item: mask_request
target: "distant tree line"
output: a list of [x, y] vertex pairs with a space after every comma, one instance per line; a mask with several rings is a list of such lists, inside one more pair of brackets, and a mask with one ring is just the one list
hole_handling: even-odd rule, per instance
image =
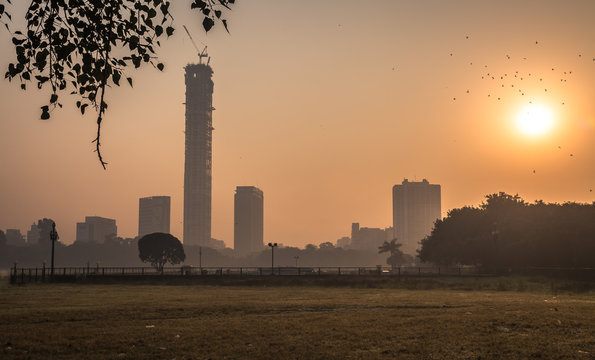
[[451, 210], [446, 218], [437, 221], [430, 235], [423, 240], [419, 256], [422, 261], [443, 265], [476, 265], [491, 269], [498, 269], [529, 266], [550, 267], [595, 267], [595, 203], [591, 204], [565, 203], [561, 204], [538, 201], [529, 204], [516, 195], [499, 193], [486, 196], [486, 200], [478, 207], [465, 207]]
[[[76, 242], [70, 245], [66, 245], [59, 240], [56, 244], [56, 267], [71, 266], [83, 267], [87, 265], [91, 267], [101, 266], [149, 266], [139, 258], [138, 238], [123, 238], [112, 235], [107, 237], [103, 243], [89, 242]], [[386, 254], [379, 254], [377, 249], [373, 248], [366, 250], [345, 249], [335, 246], [329, 242], [324, 242], [319, 245], [309, 244], [303, 249], [295, 247], [280, 247], [275, 250], [275, 266], [287, 267], [292, 266], [330, 266], [369, 266], [384, 265], [388, 262]], [[240, 267], [267, 267], [271, 265], [271, 249], [266, 249], [241, 258], [230, 248], [218, 250], [206, 247], [190, 246], [184, 246], [185, 259], [184, 264], [193, 266], [216, 267], [236, 266]], [[8, 269], [16, 262], [18, 267], [41, 267], [44, 261], [49, 266], [51, 241], [42, 241], [38, 244], [23, 246], [13, 246], [4, 244], [0, 234], [0, 269]], [[412, 256], [402, 255], [397, 265], [405, 266], [414, 264], [416, 260]]]

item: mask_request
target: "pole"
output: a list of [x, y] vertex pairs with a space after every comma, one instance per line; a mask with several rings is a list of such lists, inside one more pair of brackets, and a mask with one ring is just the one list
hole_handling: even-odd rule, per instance
[[51, 268], [50, 277], [53, 282], [54, 279], [54, 250], [55, 242], [58, 238], [58, 234], [56, 231], [56, 226], [55, 222], [52, 222], [52, 229], [50, 232], [50, 239], [52, 243], [51, 254]]
[[271, 275], [274, 275], [274, 248], [278, 246], [278, 244], [276, 243], [268, 243], [268, 246], [271, 247], [272, 251], [272, 255], [271, 270]]
[[199, 247], [199, 267], [201, 270], [202, 273], [202, 247]]

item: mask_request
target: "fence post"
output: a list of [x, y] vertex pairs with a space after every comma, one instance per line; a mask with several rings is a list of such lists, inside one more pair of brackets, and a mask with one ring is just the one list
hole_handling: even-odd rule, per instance
[[298, 276], [302, 274], [301, 273], [299, 266], [297, 269], [297, 274]]
[[105, 275], [105, 267], [102, 267], [102, 275]]
[[402, 275], [401, 274], [401, 268], [399, 265], [398, 270], [398, 276]]
[[458, 267], [458, 274], [460, 277], [461, 273], [461, 267]]
[[[13, 284], [16, 284], [17, 278], [17, 264], [15, 261], [14, 266], [14, 267], [15, 268], [11, 269], [11, 281], [9, 281]], [[14, 269], [14, 274], [13, 272]]]
[[441, 275], [441, 269], [442, 268], [438, 267], [438, 275]]
[[341, 269], [342, 268], [338, 267], [338, 275], [341, 275]]
[[321, 269], [319, 266], [318, 270], [318, 274], [320, 277], [321, 273]]
[[[43, 263], [42, 272], [42, 282], [45, 282], [45, 271], [46, 273], [45, 266], [45, 262]], [[15, 272], [16, 270], [16, 263], [15, 265]]]
[[35, 268], [35, 282], [39, 281], [38, 280], [38, 268]]
[[63, 276], [67, 275], [66, 274], [66, 268], [63, 268]]
[[421, 276], [421, 267], [418, 267], [418, 276]]

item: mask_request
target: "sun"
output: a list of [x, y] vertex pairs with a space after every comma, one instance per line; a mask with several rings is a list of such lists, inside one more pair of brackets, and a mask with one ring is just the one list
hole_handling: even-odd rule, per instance
[[525, 134], [531, 136], [537, 136], [542, 135], [548, 132], [552, 129], [554, 122], [552, 112], [546, 107], [536, 104], [530, 104], [523, 109], [517, 116], [517, 124], [520, 131]]

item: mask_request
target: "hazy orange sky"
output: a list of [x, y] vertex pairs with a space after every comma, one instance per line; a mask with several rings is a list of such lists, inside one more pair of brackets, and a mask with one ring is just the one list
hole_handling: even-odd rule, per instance
[[[48, 94], [37, 90], [21, 91], [17, 83], [0, 82], [0, 229], [19, 228], [24, 234], [33, 221], [48, 216], [55, 220], [63, 242], [74, 242], [76, 222], [92, 214], [116, 219], [120, 237], [137, 235], [138, 197], [161, 195], [172, 196], [172, 234], [182, 238], [184, 140], [184, 64], [197, 61], [196, 52], [181, 27], [185, 23], [196, 39], [207, 44], [214, 73], [213, 236], [233, 247], [233, 196], [236, 185], [254, 185], [265, 191], [265, 239], [295, 246], [332, 241], [349, 234], [351, 221], [372, 227], [392, 226], [391, 187], [406, 178], [442, 184], [442, 211], [481, 202], [485, 194], [501, 191], [518, 194], [527, 200], [595, 202], [595, 121], [595, 1], [443, 1], [309, 1], [239, 1], [229, 17], [231, 36], [219, 28], [205, 35], [199, 13], [186, 11], [190, 1], [172, 1], [177, 33], [158, 51], [167, 67], [163, 73], [150, 69], [131, 71], [136, 87], [114, 88], [108, 94], [109, 109], [103, 127], [103, 155], [109, 163], [107, 172], [99, 164], [91, 142], [96, 130], [92, 112], [82, 118], [73, 104], [78, 99], [64, 95], [65, 109], [53, 112], [51, 121], [38, 120]], [[519, 133], [514, 119], [530, 101], [551, 110], [555, 125], [549, 133], [535, 138]], [[5, 69], [15, 56], [7, 31], [0, 31], [0, 68]], [[22, 4], [18, 4], [13, 16], [23, 18]]]

